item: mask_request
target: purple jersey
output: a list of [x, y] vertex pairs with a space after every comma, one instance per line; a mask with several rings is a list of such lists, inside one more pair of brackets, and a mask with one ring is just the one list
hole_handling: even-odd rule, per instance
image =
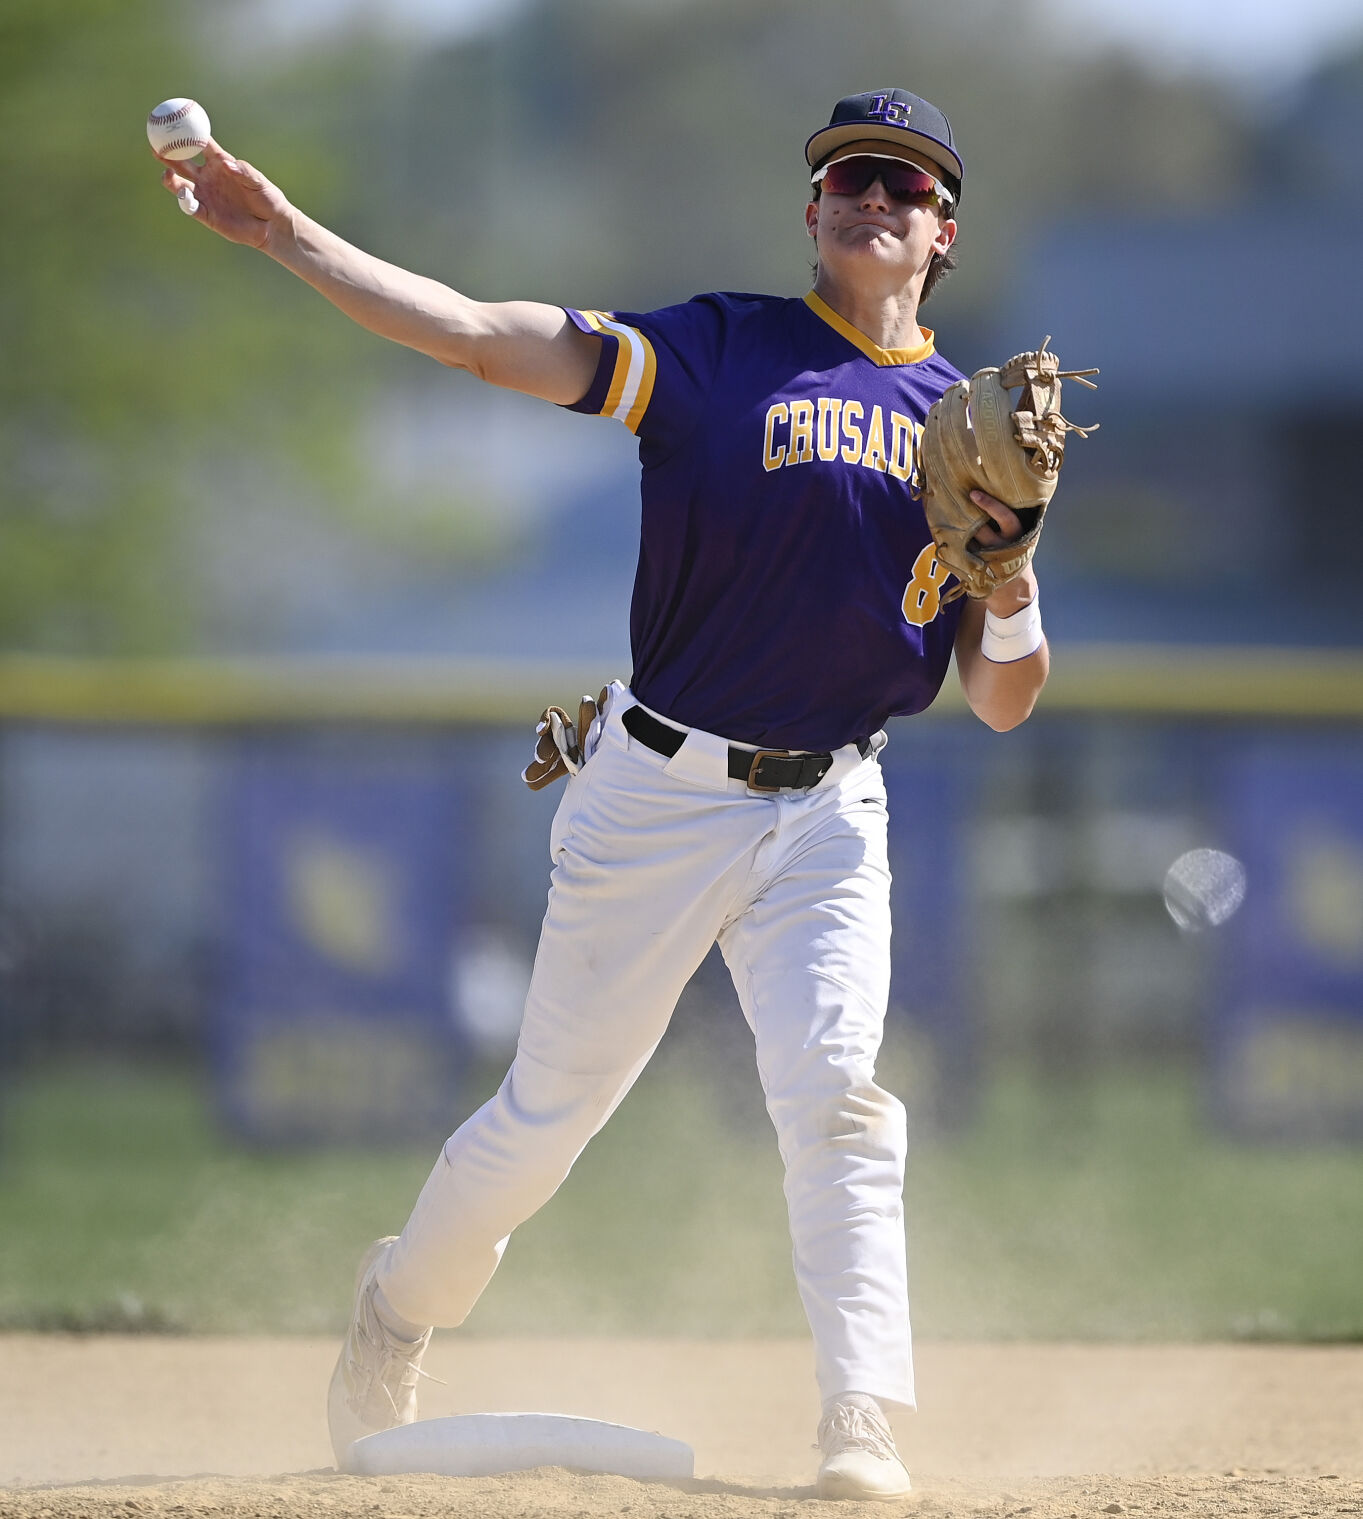
[[576, 326], [604, 338], [596, 378], [573, 410], [616, 417], [638, 435], [642, 470], [641, 548], [631, 608], [632, 688], [642, 703], [678, 723], [767, 747], [828, 750], [872, 734], [892, 715], [918, 713], [934, 700], [948, 666], [962, 602], [940, 604], [948, 573], [938, 562], [911, 477], [927, 409], [961, 375], [935, 352], [931, 335], [916, 349], [882, 350], [811, 293], [802, 300], [723, 292], [646, 314], [568, 311]]

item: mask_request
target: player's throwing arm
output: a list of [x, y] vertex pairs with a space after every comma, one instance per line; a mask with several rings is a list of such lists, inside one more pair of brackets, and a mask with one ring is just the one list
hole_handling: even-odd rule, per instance
[[480, 303], [438, 282], [371, 256], [331, 232], [293, 206], [281, 190], [248, 162], [228, 154], [210, 135], [207, 115], [192, 101], [176, 99], [155, 108], [148, 120], [148, 137], [164, 168], [161, 182], [195, 220], [227, 240], [260, 250], [299, 276], [353, 320], [378, 335], [424, 353], [447, 366], [465, 369], [491, 383], [567, 405], [584, 395], [595, 373], [600, 339], [573, 326], [562, 309], [533, 302]]

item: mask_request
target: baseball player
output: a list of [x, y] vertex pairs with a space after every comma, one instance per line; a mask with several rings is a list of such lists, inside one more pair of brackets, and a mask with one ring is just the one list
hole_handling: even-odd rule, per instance
[[[362, 253], [302, 214], [261, 173], [210, 144], [204, 165], [173, 164], [162, 179], [173, 193], [193, 183], [200, 221], [227, 238], [262, 249], [367, 328], [490, 382], [623, 423], [637, 437], [642, 467], [641, 549], [631, 611], [632, 681], [610, 686], [579, 744], [551, 831], [551, 887], [515, 1059], [499, 1091], [446, 1142], [400, 1236], [377, 1241], [361, 1263], [353, 1318], [331, 1385], [328, 1416], [338, 1463], [356, 1437], [414, 1419], [420, 1363], [433, 1327], [461, 1325], [493, 1275], [511, 1231], [549, 1199], [650, 1059], [687, 980], [717, 940], [735, 981], [783, 1158], [796, 1282], [811, 1326], [822, 1400], [820, 1496], [894, 1499], [910, 1489], [885, 1413], [914, 1406], [902, 1199], [905, 1111], [873, 1078], [888, 996], [890, 920], [886, 798], [877, 758], [889, 716], [920, 713], [936, 696], [953, 654], [969, 706], [998, 731], [1025, 720], [1046, 678], [1048, 660], [1030, 567], [982, 600], [950, 599], [912, 478], [926, 410], [958, 376], [918, 320], [919, 305], [950, 263], [964, 168], [944, 113], [901, 88], [845, 97], [804, 151], [813, 178], [804, 221], [817, 249], [817, 279], [803, 299], [714, 293], [653, 313], [586, 311], [522, 302], [484, 304]], [[978, 541], [1000, 544], [1021, 531], [1008, 506], [977, 493], [992, 521]]]

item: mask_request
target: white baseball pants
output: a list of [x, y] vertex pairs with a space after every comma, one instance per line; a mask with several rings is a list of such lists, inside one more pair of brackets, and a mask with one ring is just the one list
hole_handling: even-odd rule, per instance
[[902, 1196], [906, 1140], [904, 1108], [873, 1081], [888, 995], [890, 927], [885, 795], [879, 764], [851, 747], [839, 751], [829, 775], [812, 791], [758, 795], [726, 775], [727, 742], [694, 729], [670, 761], [629, 736], [620, 721], [633, 696], [617, 687], [594, 755], [569, 782], [551, 830], [552, 883], [515, 1059], [499, 1091], [449, 1138], [378, 1281], [391, 1307], [413, 1323], [455, 1326], [463, 1321], [492, 1277], [512, 1230], [547, 1202], [636, 1079], [661, 1039], [685, 983], [718, 938], [755, 1040], [758, 1068], [782, 1155], [796, 1280], [813, 1335], [821, 1397], [857, 1390], [890, 1404], [914, 1406]]

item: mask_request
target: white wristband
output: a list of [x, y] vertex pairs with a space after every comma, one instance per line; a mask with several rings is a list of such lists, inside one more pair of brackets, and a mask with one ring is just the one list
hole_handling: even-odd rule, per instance
[[1038, 600], [1034, 600], [1007, 618], [997, 616], [986, 607], [984, 628], [980, 651], [992, 662], [1001, 663], [1016, 662], [1034, 653], [1041, 645], [1044, 638]]

